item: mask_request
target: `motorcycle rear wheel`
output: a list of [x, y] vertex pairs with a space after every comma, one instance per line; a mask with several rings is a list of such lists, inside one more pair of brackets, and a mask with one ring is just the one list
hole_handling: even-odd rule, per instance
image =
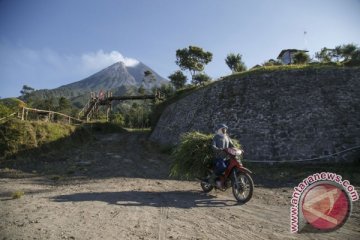
[[235, 169], [232, 173], [232, 191], [234, 196], [239, 203], [244, 203], [248, 202], [251, 198], [253, 193], [254, 188], [254, 184], [252, 179], [250, 175], [247, 173], [241, 172]]
[[201, 187], [205, 193], [207, 193], [211, 191], [212, 191], [213, 187], [214, 189], [213, 185], [211, 185], [208, 181], [202, 180], [200, 184], [201, 186]]

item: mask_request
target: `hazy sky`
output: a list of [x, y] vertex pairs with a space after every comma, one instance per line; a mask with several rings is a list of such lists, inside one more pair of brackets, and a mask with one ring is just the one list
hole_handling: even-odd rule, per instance
[[143, 62], [165, 78], [179, 68], [175, 63], [175, 53], [177, 49], [197, 45], [213, 53], [213, 61], [205, 67], [205, 72], [213, 78], [227, 75], [231, 72], [223, 60], [230, 52], [242, 54], [245, 64], [250, 68], [271, 58], [276, 58], [281, 50], [288, 48], [309, 49], [311, 57], [323, 47], [334, 47], [341, 44], [350, 43], [360, 44], [360, 0], [184, 0], [0, 0], [0, 97], [18, 96], [23, 85], [28, 84], [36, 89], [53, 88], [80, 80], [120, 60], [132, 64], [138, 60]]

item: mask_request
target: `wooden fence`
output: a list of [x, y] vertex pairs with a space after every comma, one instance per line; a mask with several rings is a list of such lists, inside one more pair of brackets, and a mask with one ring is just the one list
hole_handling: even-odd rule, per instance
[[15, 112], [5, 117], [1, 118], [0, 117], [0, 121], [4, 120], [13, 116], [17, 114], [17, 112]]
[[34, 112], [41, 115], [46, 116], [49, 121], [54, 121], [54, 116], [57, 115], [58, 115], [64, 118], [68, 121], [69, 124], [74, 123], [80, 123], [84, 122], [80, 119], [69, 116], [65, 114], [53, 111], [42, 110], [38, 109], [23, 107], [22, 109], [21, 116], [21, 120], [28, 120], [28, 116], [29, 112]]

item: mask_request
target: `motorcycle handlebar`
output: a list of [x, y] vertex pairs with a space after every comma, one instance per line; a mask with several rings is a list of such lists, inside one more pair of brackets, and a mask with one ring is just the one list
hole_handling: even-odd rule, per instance
[[[221, 150], [228, 154], [232, 154], [229, 152], [229, 149], [233, 149], [231, 148], [225, 148], [221, 149]], [[239, 149], [237, 150], [241, 152], [240, 154], [243, 154], [245, 152], [243, 150]]]

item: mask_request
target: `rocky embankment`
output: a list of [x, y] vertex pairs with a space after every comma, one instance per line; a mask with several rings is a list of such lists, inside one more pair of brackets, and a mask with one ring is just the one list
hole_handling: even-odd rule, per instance
[[[360, 68], [325, 67], [327, 68], [311, 68], [256, 72], [231, 76], [200, 89], [172, 104], [166, 108], [151, 136], [151, 140], [163, 144], [177, 144], [180, 134], [190, 131], [213, 132], [215, 126], [219, 123], [226, 123], [230, 128], [230, 134], [238, 139], [245, 149], [245, 158], [260, 161], [273, 160], [277, 161], [316, 158], [330, 155], [360, 145]], [[359, 148], [328, 159], [332, 161], [355, 160], [359, 158]]]

